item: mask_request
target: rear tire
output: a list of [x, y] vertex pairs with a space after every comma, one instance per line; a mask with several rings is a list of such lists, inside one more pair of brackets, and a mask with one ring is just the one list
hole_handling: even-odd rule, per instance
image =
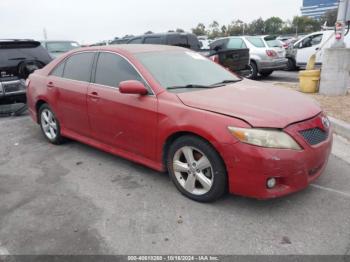
[[187, 135], [179, 138], [171, 145], [167, 157], [167, 167], [172, 180], [179, 191], [190, 199], [201, 202], [209, 202], [214, 201], [221, 197], [226, 192], [227, 186], [227, 175], [224, 163], [214, 148], [206, 141], [198, 137], [190, 135]]
[[295, 62], [292, 58], [288, 58], [287, 66], [287, 70], [289, 71], [293, 71], [297, 70], [297, 67]]
[[61, 135], [60, 124], [55, 114], [52, 110], [48, 105], [49, 104], [44, 104], [40, 107], [39, 112], [39, 123], [42, 131], [46, 139], [51, 143], [56, 145], [61, 144], [64, 140], [62, 136]]
[[249, 65], [248, 64], [250, 71], [250, 73], [246, 78], [253, 80], [256, 80], [258, 77], [258, 69], [256, 63], [253, 61], [251, 61]]

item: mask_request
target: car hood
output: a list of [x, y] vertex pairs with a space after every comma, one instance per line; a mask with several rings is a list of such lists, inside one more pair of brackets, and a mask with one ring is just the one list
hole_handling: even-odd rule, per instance
[[290, 124], [311, 118], [320, 113], [321, 109], [315, 101], [300, 93], [280, 87], [280, 88], [268, 84], [245, 79], [239, 82], [221, 87], [204, 90], [183, 93], [177, 94], [180, 100], [187, 106], [230, 116], [244, 120], [254, 127], [283, 128]]

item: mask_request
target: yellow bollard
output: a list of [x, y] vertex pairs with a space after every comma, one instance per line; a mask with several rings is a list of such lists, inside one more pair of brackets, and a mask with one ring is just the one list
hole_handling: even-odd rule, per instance
[[304, 71], [300, 71], [299, 74], [300, 88], [301, 92], [308, 93], [313, 93], [318, 92], [319, 85], [320, 79], [320, 70], [306, 70]]

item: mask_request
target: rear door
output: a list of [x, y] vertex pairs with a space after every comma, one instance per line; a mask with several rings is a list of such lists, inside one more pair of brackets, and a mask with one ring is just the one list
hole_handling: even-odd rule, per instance
[[154, 158], [155, 154], [157, 115], [157, 98], [152, 94], [151, 89], [149, 95], [142, 96], [133, 94], [121, 94], [118, 89], [119, 82], [129, 80], [137, 80], [143, 82], [147, 87], [147, 84], [133, 66], [123, 57], [115, 53], [101, 52], [97, 60], [94, 81], [89, 88], [88, 97], [88, 112], [93, 135], [94, 139], [110, 146], [137, 154], [150, 159]]
[[[50, 92], [55, 92], [56, 101], [55, 105], [56, 109], [54, 109], [58, 114], [62, 127], [81, 135], [86, 136], [90, 136], [90, 129], [87, 112], [87, 93], [90, 80], [93, 60], [95, 53], [91, 52], [82, 52], [71, 55], [66, 61], [57, 66], [47, 81], [47, 87]], [[59, 77], [61, 73], [63, 77]]]

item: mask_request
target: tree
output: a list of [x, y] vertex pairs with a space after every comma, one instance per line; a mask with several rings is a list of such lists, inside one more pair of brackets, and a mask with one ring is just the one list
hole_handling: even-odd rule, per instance
[[148, 31], [143, 34], [153, 34], [153, 32], [149, 30], [150, 31]]
[[265, 22], [261, 17], [257, 19], [252, 21], [247, 27], [247, 34], [254, 35], [261, 35], [265, 33]]
[[325, 22], [327, 26], [334, 26], [337, 21], [337, 17], [338, 11], [337, 9], [327, 11], [321, 18], [320, 21], [321, 25], [325, 24]]
[[293, 19], [292, 24], [294, 29], [296, 33], [309, 33], [317, 31], [321, 30], [320, 21], [314, 19], [309, 17], [303, 16], [295, 16]]
[[230, 25], [228, 25], [227, 31], [227, 35], [231, 36], [240, 35], [246, 34], [245, 33], [245, 29], [247, 26], [244, 22], [238, 19], [239, 20], [236, 20], [232, 21]]
[[265, 32], [268, 34], [279, 34], [282, 28], [283, 24], [283, 20], [281, 18], [277, 17], [272, 17], [268, 19], [267, 19], [264, 24], [265, 24]]
[[184, 29], [178, 28], [176, 30], [177, 33], [184, 33], [186, 31], [182, 30]]
[[224, 24], [221, 28], [221, 36], [227, 36], [227, 28]]
[[192, 28], [192, 33], [198, 36], [205, 35], [207, 34], [206, 28], [204, 24], [202, 23], [200, 23], [196, 26], [198, 27]]
[[210, 29], [209, 36], [210, 39], [214, 39], [217, 38], [221, 36], [219, 27], [219, 23], [217, 21], [213, 21], [209, 26]]

